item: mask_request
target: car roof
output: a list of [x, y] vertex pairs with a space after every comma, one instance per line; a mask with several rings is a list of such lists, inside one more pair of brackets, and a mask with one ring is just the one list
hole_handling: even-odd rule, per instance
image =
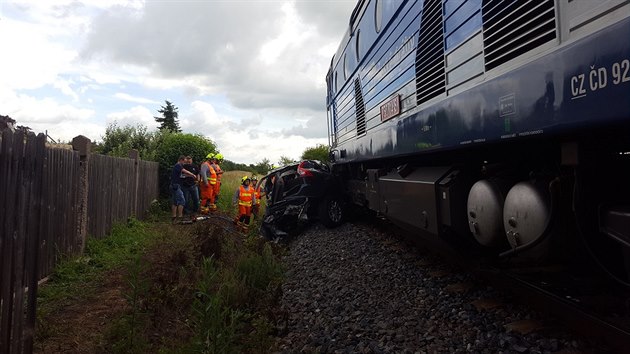
[[272, 175], [285, 172], [289, 170], [297, 170], [297, 168], [302, 162], [306, 161], [310, 161], [314, 162], [319, 165], [323, 165], [327, 164], [319, 160], [310, 159], [306, 159], [300, 161], [271, 170], [263, 177], [260, 180], [267, 178]]
[[297, 169], [297, 166], [302, 162], [298, 162], [296, 163], [277, 168], [270, 171], [263, 177], [262, 176], [261, 180], [267, 178], [272, 175], [275, 175], [276, 173], [280, 173], [293, 169]]

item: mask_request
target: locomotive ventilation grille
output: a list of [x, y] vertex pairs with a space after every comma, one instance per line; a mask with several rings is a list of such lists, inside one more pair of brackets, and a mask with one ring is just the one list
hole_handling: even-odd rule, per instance
[[442, 0], [428, 0], [425, 3], [421, 19], [421, 23], [415, 64], [416, 70], [416, 92], [418, 105], [425, 102], [445, 92], [445, 73], [444, 50], [443, 21], [442, 4]]
[[366, 133], [365, 108], [361, 87], [360, 83], [359, 78], [356, 78], [354, 82], [355, 100], [356, 122], [357, 136], [361, 135]]
[[483, 0], [482, 12], [484, 37], [485, 60], [486, 70], [496, 67], [522, 54], [556, 38], [556, 30], [554, 0]]

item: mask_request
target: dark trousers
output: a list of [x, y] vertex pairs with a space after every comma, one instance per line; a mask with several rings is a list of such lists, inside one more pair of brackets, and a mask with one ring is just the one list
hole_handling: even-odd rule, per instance
[[196, 185], [190, 186], [182, 186], [182, 188], [186, 202], [185, 205], [185, 214], [193, 214], [198, 212], [200, 206], [199, 191]]

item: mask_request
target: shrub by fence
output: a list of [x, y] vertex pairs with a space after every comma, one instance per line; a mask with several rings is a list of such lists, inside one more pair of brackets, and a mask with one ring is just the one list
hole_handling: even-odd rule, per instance
[[74, 150], [45, 146], [46, 136], [3, 130], [0, 136], [0, 353], [31, 353], [34, 332], [37, 281], [49, 274], [61, 257], [82, 254], [87, 236], [102, 237], [109, 232], [114, 223], [132, 216], [142, 217], [158, 194], [158, 164], [134, 159], [125, 159], [89, 154], [90, 140], [84, 137], [78, 137], [73, 140]]

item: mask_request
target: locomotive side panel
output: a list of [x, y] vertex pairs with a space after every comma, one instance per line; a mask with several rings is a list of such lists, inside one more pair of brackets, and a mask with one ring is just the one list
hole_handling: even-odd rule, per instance
[[[343, 178], [351, 200], [428, 239], [444, 241], [469, 254], [475, 249], [499, 259], [514, 256], [521, 262], [532, 264], [559, 262], [578, 268], [586, 256], [614, 279], [630, 284], [630, 229], [619, 235], [620, 226], [630, 223], [630, 153], [630, 41], [630, 1], [618, 0], [595, 2], [584, 0], [529, 0], [505, 3], [499, 0], [428, 0], [420, 1], [360, 1], [349, 30], [333, 61], [328, 76], [328, 103], [331, 150], [334, 171]], [[377, 26], [380, 5], [389, 3], [387, 20]]]
[[[614, 39], [630, 36], [627, 18], [581, 39], [574, 36], [561, 46], [555, 38], [521, 55], [525, 60], [508, 59], [523, 49], [517, 46], [489, 57], [493, 63], [491, 69], [480, 53], [499, 44], [484, 39], [484, 35], [501, 36], [501, 32], [476, 28], [483, 12], [479, 1], [455, 2], [462, 5], [454, 10], [447, 0], [444, 4], [444, 26], [446, 94], [417, 105], [414, 99], [419, 83], [413, 83], [414, 73], [418, 66], [413, 65], [415, 47], [421, 45], [422, 7], [416, 2], [408, 2], [399, 9], [399, 26], [392, 25], [380, 35], [335, 102], [337, 111], [342, 107], [346, 110], [338, 115], [337, 134], [345, 136], [333, 147], [336, 161], [340, 163], [383, 157], [399, 156], [443, 149], [455, 149], [465, 145], [550, 133], [562, 133], [561, 126], [577, 127], [586, 124], [607, 124], [609, 120], [622, 120], [629, 116], [629, 110], [624, 101], [630, 91], [625, 74], [630, 47], [627, 41], [618, 42]], [[383, 120], [381, 109], [390, 98], [396, 96], [400, 99], [400, 113], [395, 117]], [[356, 101], [358, 91], [363, 95], [365, 127], [362, 134], [357, 134]], [[555, 7], [547, 5], [546, 13], [533, 21], [542, 22], [541, 26], [548, 26], [548, 13]], [[603, 103], [615, 105], [603, 115], [592, 112]], [[554, 50], [547, 49], [543, 56], [538, 52], [553, 44]], [[497, 60], [504, 60], [503, 66], [495, 66]], [[481, 63], [485, 61], [486, 69], [482, 74]], [[419, 61], [426, 55], [416, 52]], [[479, 48], [482, 40], [486, 42], [486, 48]], [[491, 6], [493, 2], [489, 1], [483, 7]], [[620, 8], [613, 13], [622, 13]], [[496, 27], [502, 23], [491, 23]], [[569, 16], [561, 13], [560, 18]]]

